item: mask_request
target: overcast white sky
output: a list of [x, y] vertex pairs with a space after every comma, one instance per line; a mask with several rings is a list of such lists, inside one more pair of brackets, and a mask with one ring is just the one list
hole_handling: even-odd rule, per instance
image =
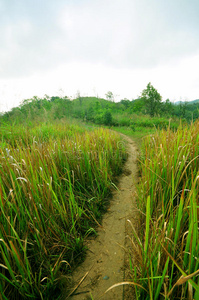
[[112, 91], [118, 101], [123, 98], [132, 99], [138, 97], [149, 81], [158, 90], [165, 101], [168, 97], [171, 101], [199, 99], [199, 0], [59, 0], [0, 0], [0, 111], [16, 106], [24, 99], [31, 98], [36, 95], [42, 98], [46, 93], [50, 96], [57, 95], [65, 95], [74, 97], [79, 90], [82, 95], [97, 95], [103, 98], [107, 91]]

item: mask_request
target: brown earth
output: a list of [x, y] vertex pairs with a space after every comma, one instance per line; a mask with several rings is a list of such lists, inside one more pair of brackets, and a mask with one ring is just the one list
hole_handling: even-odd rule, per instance
[[70, 296], [64, 299], [81, 300], [87, 300], [91, 299], [98, 300], [111, 300], [134, 299], [134, 292], [133, 287], [122, 285], [116, 287], [105, 293], [108, 288], [117, 283], [123, 282], [127, 280], [129, 276], [129, 272], [127, 267], [129, 259], [129, 236], [132, 237], [132, 228], [128, 220], [130, 220], [135, 227], [137, 223], [137, 212], [135, 200], [136, 196], [135, 184], [138, 178], [136, 160], [138, 152], [135, 144], [130, 138], [123, 136], [128, 144], [128, 158], [125, 164], [123, 174], [119, 177], [118, 188], [119, 189], [113, 192], [113, 196], [110, 202], [110, 206], [103, 218], [102, 227], [97, 230], [98, 236], [87, 241], [88, 250], [85, 261], [73, 272], [73, 282]]

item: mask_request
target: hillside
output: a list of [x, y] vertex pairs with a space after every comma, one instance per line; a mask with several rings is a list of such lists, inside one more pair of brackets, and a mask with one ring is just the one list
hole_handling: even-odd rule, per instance
[[187, 105], [198, 104], [199, 103], [199, 99], [195, 99], [197, 100], [187, 101], [178, 101], [173, 104], [177, 104], [175, 105], [185, 104], [186, 102]]
[[177, 105], [169, 101], [169, 98], [163, 103], [161, 96], [153, 86], [149, 83], [146, 89], [142, 91], [141, 96], [137, 99], [131, 100], [123, 99], [119, 102], [115, 102], [111, 100], [106, 100], [102, 98], [92, 97], [83, 97], [80, 95], [74, 99], [70, 99], [66, 96], [62, 98], [57, 96], [50, 97], [46, 95], [44, 98], [32, 97], [34, 98], [24, 100], [20, 106], [15, 108], [1, 116], [1, 122], [9, 122], [17, 124], [35, 121], [39, 122], [67, 118], [67, 119], [74, 118], [86, 122], [90, 122], [97, 125], [104, 125], [118, 127], [125, 127], [133, 133], [148, 129], [151, 130], [154, 128], [166, 128], [169, 124], [171, 128], [177, 128], [181, 119], [185, 122], [189, 122], [194, 121], [199, 118], [199, 100], [195, 100], [190, 102], [181, 102]]
[[[169, 101], [165, 102], [151, 103], [146, 96], [132, 101], [125, 99], [117, 103], [94, 97], [83, 97], [71, 100], [66, 97], [51, 97], [27, 99], [20, 106], [4, 114], [0, 119], [0, 176], [1, 180], [0, 205], [1, 212], [0, 223], [1, 252], [0, 293], [6, 299], [59, 299], [60, 293], [71, 294], [69, 279], [75, 265], [79, 264], [85, 254], [85, 239], [96, 234], [96, 224], [101, 224], [102, 216], [108, 207], [111, 192], [118, 182], [116, 179], [121, 172], [124, 162], [127, 162], [121, 179], [127, 186], [117, 185], [118, 195], [124, 202], [126, 193], [136, 196], [139, 217], [137, 223], [138, 229], [133, 227], [134, 237], [130, 237], [126, 262], [128, 277], [128, 281], [132, 285], [136, 284], [135, 292], [137, 299], [167, 299], [172, 293], [179, 299], [187, 298], [198, 299], [198, 224], [197, 210], [199, 196], [198, 183], [198, 131], [199, 121], [189, 123], [189, 111], [193, 119], [198, 117], [198, 104], [173, 106]], [[136, 191], [132, 189], [136, 172], [130, 161], [135, 165], [134, 153], [127, 153], [128, 147], [115, 130], [129, 134], [134, 139], [146, 136], [140, 149], [139, 166], [139, 183]], [[111, 254], [107, 264], [107, 256], [105, 253], [104, 268], [100, 269], [100, 279], [106, 289], [113, 278], [109, 281], [110, 275], [105, 272], [111, 271]], [[109, 210], [114, 224], [116, 213], [120, 223], [124, 221], [118, 203], [116, 211]], [[186, 279], [182, 288], [174, 289], [183, 275]], [[118, 235], [122, 229], [118, 224], [114, 234]], [[152, 117], [151, 104], [155, 106], [156, 113]], [[99, 278], [94, 276], [93, 287]], [[104, 125], [114, 130], [103, 129]], [[176, 113], [185, 118], [180, 120]], [[106, 232], [111, 233], [108, 226]]]

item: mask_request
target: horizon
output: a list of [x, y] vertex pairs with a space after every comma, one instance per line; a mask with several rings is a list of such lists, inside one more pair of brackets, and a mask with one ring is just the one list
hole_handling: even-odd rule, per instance
[[[40, 100], [42, 100], [49, 97], [49, 98], [54, 97], [65, 98], [65, 96], [68, 100], [73, 101], [78, 99], [78, 95], [72, 98], [73, 97], [69, 97], [66, 95], [59, 96], [57, 95], [50, 96], [46, 94], [42, 97], [34, 96], [32, 98], [24, 99], [22, 101], [19, 105], [15, 106], [11, 107], [9, 110], [1, 111], [0, 110], [0, 114], [3, 114], [12, 110], [12, 108], [16, 108], [20, 107], [20, 105], [23, 105], [23, 101], [28, 100], [34, 100], [34, 97], [36, 97]], [[118, 103], [122, 101], [123, 100], [135, 101], [139, 99], [139, 97], [134, 99], [129, 99], [125, 98], [117, 99], [118, 100], [117, 102], [113, 93], [113, 100], [108, 99], [105, 97], [99, 97], [97, 94], [96, 96], [82, 95], [80, 93], [80, 97], [83, 98], [95, 98], [100, 100], [101, 99], [107, 101], [113, 102], [114, 103]], [[199, 97], [198, 99], [194, 99], [189, 101], [183, 100], [175, 101], [170, 101], [170, 99], [166, 99], [161, 101], [164, 102], [167, 100], [168, 100], [173, 104], [177, 104], [177, 105], [181, 103], [191, 102], [198, 101], [199, 103]], [[51, 100], [49, 99], [48, 99], [49, 101]]]

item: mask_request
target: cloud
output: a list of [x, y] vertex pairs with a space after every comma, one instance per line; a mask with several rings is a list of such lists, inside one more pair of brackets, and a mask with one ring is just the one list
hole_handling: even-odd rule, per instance
[[0, 21], [0, 41], [1, 45], [0, 52], [0, 78], [6, 78], [25, 77], [40, 71], [48, 70], [65, 63], [77, 62], [86, 63], [98, 63], [117, 68], [149, 68], [164, 63], [171, 63], [177, 59], [196, 53], [199, 49], [199, 23], [197, 15], [199, 5], [197, 1], [173, 0], [164, 1], [160, 0], [133, 0], [94, 0], [65, 1], [45, 0], [41, 1], [37, 0], [33, 2], [25, 0], [11, 1], [5, 0], [0, 7], [3, 17]]
[[164, 98], [177, 99], [181, 96], [191, 99], [198, 98], [199, 93], [198, 86], [199, 36], [199, 0], [149, 0], [58, 0], [16, 0], [0, 0], [0, 86], [1, 104], [8, 108], [18, 104], [23, 98], [30, 98], [36, 95], [41, 97], [45, 94], [54, 95], [59, 94], [59, 88], [63, 89], [66, 95], [74, 96], [78, 89], [83, 95], [96, 93], [102, 97], [109, 90], [123, 98], [137, 98], [150, 80]]
[[0, 42], [1, 46], [0, 51], [0, 58], [1, 62], [0, 75], [1, 78], [11, 78], [20, 76], [25, 77], [41, 70], [55, 66], [58, 61], [56, 58], [60, 53], [54, 53], [50, 47], [57, 35], [56, 28], [56, 21], [57, 13], [61, 7], [61, 0], [56, 8], [56, 1], [45, 1], [47, 0], [39, 1], [37, 0], [33, 2], [31, 1], [20, 0], [18, 1], [5, 1], [0, 8], [2, 16], [0, 23]]
[[[140, 67], [144, 68], [153, 66], [163, 62], [170, 62], [176, 59], [193, 53], [199, 49], [199, 45], [198, 32], [193, 25], [198, 25], [198, 20], [192, 21], [191, 28], [189, 25], [191, 14], [187, 17], [185, 12], [186, 6], [179, 6], [173, 5], [171, 1], [167, 1], [167, 6], [158, 4], [159, 2], [164, 3], [163, 1], [150, 1], [150, 4], [146, 1], [141, 0], [133, 1], [128, 0], [124, 1], [93, 1], [81, 2], [81, 5], [66, 7], [62, 12], [59, 19], [59, 24], [65, 38], [62, 42], [62, 49], [66, 52], [68, 57], [79, 60], [96, 61], [109, 65], [120, 67]], [[69, 42], [70, 48], [67, 47]]]

